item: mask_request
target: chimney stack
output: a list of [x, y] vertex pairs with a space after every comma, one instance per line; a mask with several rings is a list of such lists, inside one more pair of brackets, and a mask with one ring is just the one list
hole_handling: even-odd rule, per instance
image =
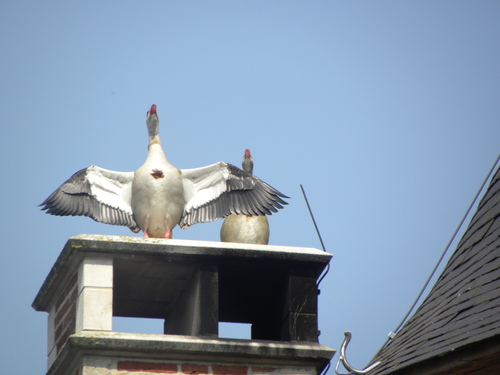
[[[318, 343], [318, 290], [316, 281], [331, 259], [331, 254], [316, 249], [265, 245], [254, 245], [197, 241], [145, 239], [134, 237], [80, 235], [69, 239], [33, 302], [34, 310], [48, 312], [48, 375], [112, 375], [185, 374], [230, 375], [285, 374], [304, 375], [320, 374], [336, 351]], [[113, 316], [164, 319], [164, 332], [155, 334], [113, 332]], [[218, 338], [218, 322], [251, 323], [251, 339]]]

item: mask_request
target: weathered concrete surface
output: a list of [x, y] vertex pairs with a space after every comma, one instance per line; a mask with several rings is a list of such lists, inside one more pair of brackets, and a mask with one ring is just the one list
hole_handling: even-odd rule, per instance
[[249, 262], [266, 262], [270, 264], [294, 263], [299, 262], [306, 267], [311, 267], [315, 275], [319, 275], [331, 259], [332, 255], [323, 251], [311, 248], [263, 245], [226, 243], [203, 241], [154, 239], [135, 237], [113, 236], [82, 234], [69, 239], [64, 248], [43, 284], [32, 305], [36, 311], [47, 311], [50, 300], [60, 285], [60, 278], [76, 269], [83, 258], [92, 255], [99, 257], [110, 257], [114, 259], [148, 263], [152, 260], [164, 261], [170, 263], [189, 257], [191, 261], [216, 262], [245, 265]]
[[47, 375], [59, 375], [67, 373], [86, 357], [95, 357], [106, 358], [111, 370], [116, 369], [116, 361], [121, 360], [166, 360], [178, 362], [191, 362], [211, 364], [229, 364], [236, 365], [240, 364], [280, 368], [288, 368], [299, 367], [304, 369], [302, 373], [319, 373], [328, 363], [335, 352], [333, 349], [317, 344], [272, 342], [266, 341], [227, 339], [210, 339], [186, 336], [100, 332], [85, 331], [70, 336], [59, 356]]

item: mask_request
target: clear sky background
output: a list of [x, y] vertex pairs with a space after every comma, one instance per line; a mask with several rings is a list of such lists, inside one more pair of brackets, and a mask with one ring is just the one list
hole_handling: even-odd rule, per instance
[[[130, 1], [52, 2], [0, 1], [0, 88], [2, 240], [0, 257], [1, 327], [0, 355], [3, 372], [11, 374], [46, 373], [47, 313], [35, 312], [30, 305], [68, 238], [82, 233], [134, 235], [126, 228], [98, 224], [87, 218], [63, 218], [46, 215], [36, 206], [76, 171], [93, 164], [117, 171], [133, 171], [143, 163], [147, 151], [146, 112], [153, 103], [158, 106], [163, 146], [170, 162], [179, 168], [201, 167], [221, 160], [240, 166], [245, 147], [252, 149], [256, 175], [291, 197], [289, 206], [270, 218], [271, 244], [321, 248], [299, 187], [303, 183], [328, 251], [335, 255], [319, 296], [321, 343], [339, 349], [345, 329], [354, 332], [347, 359], [358, 368], [365, 366], [405, 314], [432, 269], [500, 150], [500, 1]], [[174, 230], [174, 238], [218, 241], [221, 221]], [[119, 323], [114, 328], [161, 333], [162, 323]]]

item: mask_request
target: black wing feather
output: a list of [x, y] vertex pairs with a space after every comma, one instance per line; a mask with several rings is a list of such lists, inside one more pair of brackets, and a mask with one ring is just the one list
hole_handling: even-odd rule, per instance
[[91, 187], [87, 177], [88, 168], [84, 168], [74, 174], [57, 189], [46, 199], [40, 205], [46, 213], [57, 216], [84, 216], [89, 217], [98, 222], [106, 224], [126, 226], [135, 232], [140, 230], [132, 215], [117, 208], [115, 208], [98, 201], [92, 194]]
[[237, 167], [228, 163], [224, 163], [229, 171], [231, 176], [226, 182], [226, 191], [217, 198], [199, 207], [191, 209], [191, 212], [184, 212], [179, 224], [183, 228], [199, 223], [221, 219], [231, 214], [255, 216], [270, 215], [288, 203], [281, 198], [290, 198], [257, 177], [244, 171]]

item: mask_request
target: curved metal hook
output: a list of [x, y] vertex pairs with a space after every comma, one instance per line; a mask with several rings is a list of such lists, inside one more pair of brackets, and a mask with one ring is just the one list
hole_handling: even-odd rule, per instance
[[[375, 362], [363, 370], [355, 370], [347, 361], [345, 352], [348, 344], [350, 342], [352, 335], [349, 331], [345, 331], [345, 337], [340, 349], [340, 353], [335, 370], [338, 375], [348, 375], [352, 374], [357, 375], [362, 375], [366, 374], [380, 364], [380, 361]], [[349, 373], [338, 373], [338, 369], [341, 362], [345, 369], [349, 371]]]

